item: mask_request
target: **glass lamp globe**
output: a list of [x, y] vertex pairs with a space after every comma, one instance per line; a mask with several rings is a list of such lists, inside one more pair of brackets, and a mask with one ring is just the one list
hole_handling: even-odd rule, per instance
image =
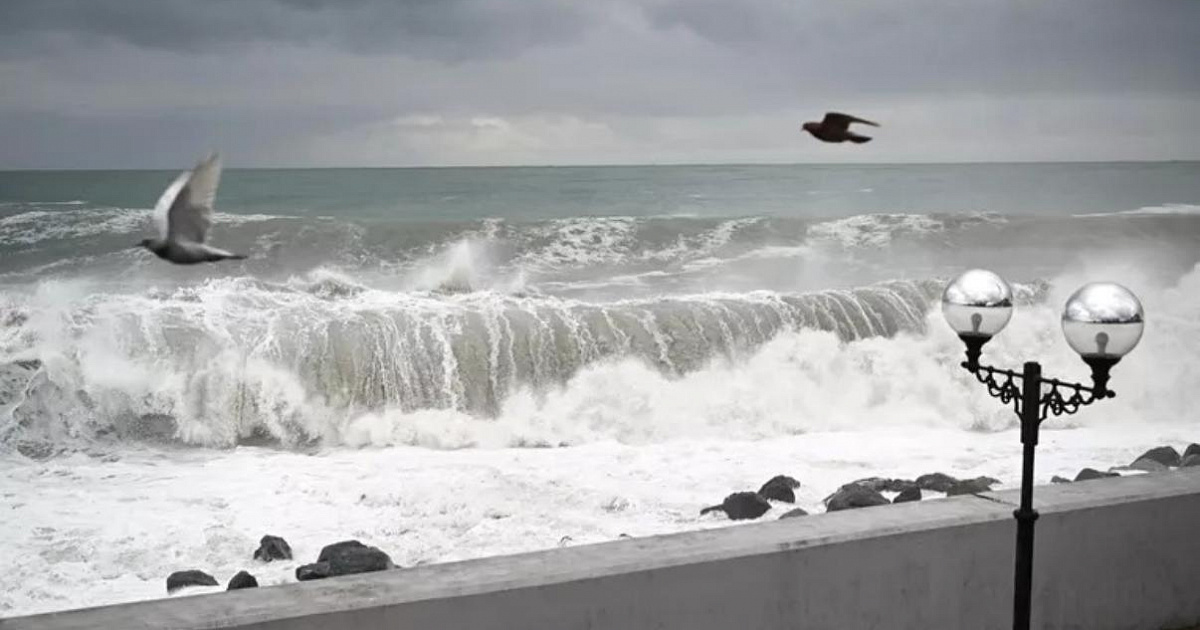
[[1144, 314], [1142, 305], [1133, 293], [1119, 284], [1106, 282], [1086, 283], [1067, 300], [1062, 319], [1063, 332], [1070, 346], [1086, 360], [1091, 358], [1112, 360], [1114, 363], [1129, 352], [1138, 344], [1144, 330]]
[[943, 315], [949, 324], [961, 338], [989, 339], [1003, 329], [1011, 318], [1013, 310], [1011, 286], [998, 275], [990, 271], [979, 269], [973, 269], [963, 273], [948, 284], [942, 296]]

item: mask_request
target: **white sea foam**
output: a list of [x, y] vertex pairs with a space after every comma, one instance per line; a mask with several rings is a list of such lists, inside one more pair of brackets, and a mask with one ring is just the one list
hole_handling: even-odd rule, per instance
[[[727, 336], [771, 329], [760, 314], [781, 296], [766, 292], [673, 296], [599, 304], [555, 298], [527, 298], [490, 291], [448, 294], [430, 289], [407, 293], [374, 289], [348, 273], [324, 268], [278, 285], [241, 277], [113, 299], [84, 282], [44, 281], [32, 297], [0, 292], [0, 362], [39, 358], [42, 371], [122, 396], [92, 398], [81, 418], [49, 417], [64, 439], [49, 446], [78, 447], [71, 434], [126, 404], [179, 411], [176, 439], [198, 444], [232, 445], [242, 427], [237, 413], [214, 423], [212, 399], [227, 397], [240, 415], [267, 408], [276, 436], [303, 431], [328, 440], [316, 453], [256, 448], [154, 450], [126, 443], [84, 443], [84, 452], [33, 462], [11, 451], [1, 455], [0, 556], [9, 561], [0, 577], [0, 616], [165, 596], [165, 576], [175, 570], [202, 568], [224, 581], [246, 568], [266, 584], [289, 582], [296, 565], [313, 560], [322, 545], [353, 537], [380, 547], [404, 566], [552, 547], [566, 537], [576, 544], [731, 524], [698, 510], [783, 472], [802, 480], [798, 503], [811, 511], [839, 484], [870, 475], [911, 477], [931, 471], [997, 477], [1011, 487], [1019, 473], [1020, 445], [1011, 414], [958, 367], [963, 347], [933, 311], [926, 331], [844, 341], [832, 332], [783, 330], [764, 344], [732, 344]], [[1038, 479], [1127, 463], [1150, 446], [1198, 442], [1194, 394], [1200, 386], [1200, 267], [1177, 280], [1156, 278], [1121, 260], [1085, 260], [1053, 280], [1043, 302], [1020, 306], [1009, 329], [985, 347], [984, 361], [1013, 368], [1034, 357], [1055, 377], [1087, 381], [1086, 369], [1061, 339], [1059, 310], [1068, 293], [1084, 281], [1107, 277], [1133, 287], [1146, 305], [1148, 328], [1140, 346], [1113, 369], [1115, 398], [1045, 424], [1039, 451]], [[495, 334], [429, 362], [440, 368], [414, 380], [431, 389], [455, 380], [442, 378], [472, 358], [497, 364], [541, 355], [531, 374], [559, 368], [538, 346], [573, 334], [582, 340], [567, 354], [583, 366], [562, 382], [507, 390], [500, 376], [487, 387], [511, 392], [490, 415], [455, 408], [454, 399], [468, 394], [452, 385], [440, 407], [363, 409], [316, 395], [270, 345], [301, 334], [286, 333], [288, 324], [309, 324], [315, 339], [359, 317], [397, 337], [412, 333], [428, 344], [407, 349], [440, 348], [463, 309]], [[590, 339], [569, 323], [585, 310], [589, 317], [618, 319], [646, 337], [646, 353], [604, 355], [605, 344], [627, 349], [630, 338]], [[261, 534], [286, 536], [297, 553], [296, 561], [259, 565], [249, 558]], [[734, 349], [687, 370], [672, 369], [688, 339]], [[422, 324], [406, 331], [380, 315], [394, 310], [421, 314]], [[462, 273], [452, 247], [444, 274], [430, 272], [434, 288]], [[855, 304], [829, 291], [813, 302], [842, 313]], [[664, 324], [691, 330], [708, 321], [699, 334], [662, 335]], [[539, 335], [515, 336], [503, 331], [519, 320]], [[749, 255], [802, 257], [806, 251], [785, 249]], [[194, 349], [194, 363], [165, 353], [179, 347]], [[0, 402], [0, 433], [15, 425]], [[328, 370], [329, 362], [299, 362], [306, 370]], [[398, 344], [368, 355], [380, 360]], [[128, 340], [147, 340], [130, 352]], [[366, 359], [348, 362], [365, 371]]]
[[1200, 215], [1200, 205], [1188, 204], [1167, 204], [1155, 206], [1147, 206], [1135, 209], [1108, 213], [1089, 213], [1072, 215], [1079, 218], [1092, 217], [1143, 215]]
[[[1020, 448], [1011, 414], [954, 366], [963, 349], [934, 313], [928, 334], [842, 343], [826, 332], [786, 333], [743, 360], [719, 360], [694, 373], [672, 378], [632, 360], [597, 363], [552, 392], [513, 395], [495, 418], [485, 419], [447, 409], [358, 415], [332, 427], [341, 441], [364, 449], [333, 448], [313, 454], [242, 447], [227, 451], [130, 449], [32, 462], [14, 454], [0, 455], [5, 520], [0, 521], [0, 556], [10, 560], [0, 579], [0, 614], [11, 615], [163, 596], [165, 575], [183, 569], [204, 569], [225, 583], [237, 570], [248, 569], [264, 584], [290, 583], [295, 566], [314, 559], [321, 546], [352, 537], [380, 547], [407, 566], [573, 544], [732, 525], [718, 516], [699, 517], [698, 510], [783, 472], [801, 479], [798, 505], [818, 511], [821, 498], [846, 481], [873, 475], [909, 477], [936, 470], [960, 476], [990, 475], [1011, 487], [1019, 474]], [[1056, 305], [1080, 278], [1105, 275], [1140, 288], [1150, 322], [1142, 346], [1115, 368], [1113, 386], [1121, 395], [1069, 418], [1046, 422], [1039, 451], [1038, 479], [1124, 464], [1151, 446], [1197, 441], [1191, 393], [1200, 385], [1200, 268], [1161, 291], [1117, 265], [1057, 279], [1048, 304]], [[1085, 379], [1085, 369], [1062, 341], [1053, 306], [1020, 308], [1009, 329], [985, 348], [985, 361], [1014, 366], [1027, 357], [1040, 357], [1051, 375]], [[148, 378], [145, 396], [171, 381], [112, 359], [93, 366], [135, 393]], [[261, 534], [285, 535], [297, 559], [263, 566], [249, 558]], [[312, 404], [285, 376], [277, 372], [277, 404]], [[514, 438], [529, 444], [577, 444], [563, 449], [472, 448], [509, 445]], [[41, 299], [72, 301], [75, 288], [62, 284]], [[353, 300], [366, 303], [396, 296], [369, 290]], [[246, 364], [243, 369], [268, 380], [270, 365]]]
[[944, 216], [921, 214], [894, 213], [882, 214], [858, 215], [816, 224], [809, 228], [808, 235], [811, 239], [834, 242], [844, 247], [881, 247], [891, 243], [897, 236], [926, 235], [944, 232], [955, 224], [968, 225], [983, 223], [1001, 223], [1005, 218], [984, 212], [965, 215]]
[[516, 264], [534, 269], [551, 269], [565, 267], [586, 267], [602, 265], [615, 265], [642, 262], [663, 262], [707, 257], [726, 246], [737, 232], [762, 220], [756, 217], [725, 220], [697, 235], [680, 235], [672, 242], [658, 246], [652, 246], [638, 241], [639, 231], [648, 220], [677, 219], [681, 217], [579, 217], [552, 221], [533, 230], [533, 240], [545, 240], [546, 244], [532, 248], [517, 259]]
[[[134, 208], [88, 208], [76, 210], [33, 210], [0, 218], [0, 245], [29, 245], [56, 240], [85, 238], [105, 234], [128, 234], [148, 232], [152, 229], [151, 210]], [[284, 218], [276, 215], [215, 213], [215, 222], [233, 225]], [[83, 204], [71, 202], [57, 205], [79, 206]]]
[[[107, 457], [78, 455], [36, 463], [0, 456], [0, 473], [6, 481], [0, 503], [7, 517], [0, 522], [0, 552], [7, 566], [0, 578], [0, 615], [6, 616], [165, 597], [165, 577], [174, 570], [199, 569], [213, 574], [223, 586], [190, 592], [219, 591], [237, 570], [250, 570], [263, 586], [291, 582], [297, 565], [314, 561], [322, 545], [353, 538], [384, 549], [402, 567], [549, 548], [562, 544], [583, 544], [665, 533], [736, 525], [717, 515], [700, 517], [697, 512], [734, 491], [754, 489], [774, 474], [789, 474], [801, 480], [798, 505], [819, 512], [821, 499], [844, 482], [873, 475], [912, 477], [932, 471], [997, 477], [1011, 488], [1019, 472], [1020, 444], [1015, 431], [991, 433], [908, 427], [813, 433], [754, 442], [731, 438], [688, 439], [635, 447], [608, 442], [568, 448], [441, 451], [411, 447], [329, 451], [311, 455], [242, 447], [231, 451], [129, 452]], [[1129, 462], [1146, 448], [1167, 442], [1180, 447], [1195, 437], [1181, 427], [1140, 423], [1042, 433], [1036, 477], [1043, 483], [1052, 475], [1072, 476], [1084, 466], [1103, 468]], [[295, 552], [295, 560], [263, 564], [250, 559], [260, 537], [265, 534], [284, 535]], [[773, 518], [792, 506], [780, 503], [765, 518]]]

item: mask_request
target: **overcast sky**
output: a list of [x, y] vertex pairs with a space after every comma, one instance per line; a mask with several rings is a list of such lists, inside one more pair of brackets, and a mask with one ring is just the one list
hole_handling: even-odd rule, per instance
[[[233, 166], [303, 166], [771, 162], [1200, 159], [1200, 0], [445, 0], [0, 0], [0, 168], [187, 167], [203, 152], [218, 148]], [[859, 146], [821, 145], [798, 129], [831, 108], [880, 121], [874, 142]]]

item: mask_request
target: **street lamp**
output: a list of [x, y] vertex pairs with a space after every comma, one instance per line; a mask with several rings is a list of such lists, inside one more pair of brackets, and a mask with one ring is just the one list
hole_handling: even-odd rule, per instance
[[942, 298], [943, 315], [966, 345], [966, 360], [961, 365], [987, 387], [990, 395], [1013, 407], [1020, 420], [1023, 457], [1020, 506], [1014, 513], [1018, 525], [1015, 569], [1013, 629], [1028, 630], [1030, 623], [1034, 523], [1039, 515], [1032, 507], [1034, 457], [1040, 423], [1050, 415], [1074, 414], [1081, 407], [1116, 394], [1107, 387], [1110, 369], [1139, 342], [1144, 326], [1142, 305], [1131, 291], [1115, 283], [1090, 283], [1077, 290], [1067, 301], [1062, 318], [1063, 331], [1068, 343], [1092, 370], [1092, 387], [1043, 377], [1039, 362], [1025, 362], [1022, 373], [979, 364], [982, 347], [1006, 326], [1013, 313], [1012, 289], [1001, 277], [990, 271], [976, 269], [965, 272], [947, 285]]

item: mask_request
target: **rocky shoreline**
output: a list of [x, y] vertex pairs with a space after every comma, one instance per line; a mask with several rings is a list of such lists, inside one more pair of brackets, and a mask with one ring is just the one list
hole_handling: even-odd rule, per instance
[[[867, 477], [846, 483], [822, 500], [826, 513], [959, 495], [968, 495], [988, 492], [1001, 483], [998, 479], [984, 476], [968, 479], [959, 479], [939, 471], [912, 478]], [[731, 493], [718, 504], [702, 508], [698, 514], [703, 517], [719, 514], [733, 521], [756, 520], [786, 507], [777, 519], [788, 519], [810, 515], [805, 509], [794, 506], [800, 481], [788, 475], [776, 475], [757, 489]], [[294, 574], [297, 581], [307, 581], [369, 572], [400, 569], [384, 551], [356, 540], [344, 540], [324, 546], [315, 561], [296, 567]], [[1200, 466], [1200, 444], [1192, 443], [1181, 453], [1169, 444], [1150, 449], [1126, 465], [1111, 466], [1107, 470], [1085, 467], [1071, 480], [1057, 476], [1052, 479], [1052, 483], [1069, 483]], [[167, 593], [172, 595], [194, 587], [210, 588], [221, 585], [214, 576], [200, 569], [187, 569], [172, 573], [166, 580]], [[249, 555], [258, 564], [293, 560], [292, 548], [283, 537], [268, 534], [262, 537], [258, 548]], [[254, 588], [259, 585], [256, 577], [247, 570], [241, 570], [228, 581], [226, 590]], [[558, 546], [564, 546], [572, 541], [565, 536]], [[631, 538], [623, 533], [619, 538]]]
[[[977, 494], [990, 491], [1002, 482], [998, 479], [983, 476], [970, 479], [958, 479], [944, 473], [934, 472], [911, 479], [873, 477], [856, 480], [845, 484], [821, 501], [828, 512], [923, 500], [928, 492], [938, 496], [951, 496]], [[779, 475], [767, 481], [758, 491], [741, 491], [730, 494], [719, 504], [701, 509], [700, 516], [720, 512], [732, 520], [752, 520], [760, 518], [772, 510], [776, 503], [795, 503], [794, 489], [799, 488], [800, 482], [786, 475]], [[1168, 471], [1173, 469], [1200, 466], [1200, 444], [1192, 443], [1182, 453], [1168, 445], [1152, 448], [1133, 460], [1130, 464], [1110, 467], [1106, 472], [1092, 468], [1084, 468], [1071, 480], [1058, 476], [1052, 477], [1052, 483], [1071, 483], [1126, 475]], [[780, 515], [780, 519], [809, 515], [802, 508], [793, 508]]]

